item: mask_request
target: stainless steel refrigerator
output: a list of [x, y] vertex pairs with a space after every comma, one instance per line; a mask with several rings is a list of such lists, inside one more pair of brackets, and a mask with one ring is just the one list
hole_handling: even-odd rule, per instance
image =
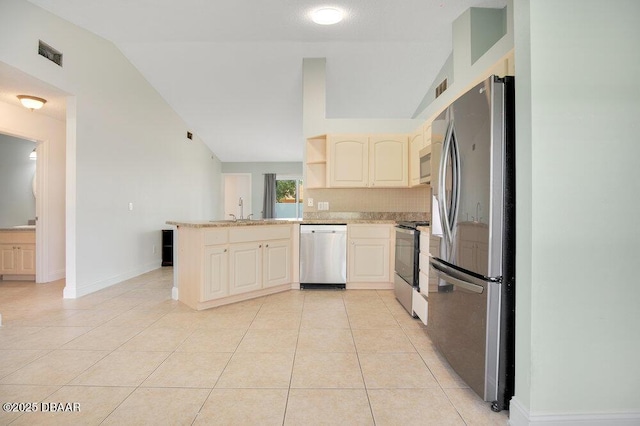
[[432, 179], [432, 233], [430, 243], [430, 272], [437, 275], [438, 287], [429, 293], [427, 331], [440, 351], [462, 379], [496, 411], [507, 409], [513, 392], [514, 357], [515, 263], [515, 147], [513, 78], [492, 76], [463, 95], [446, 108], [432, 124], [432, 140], [440, 152], [439, 171]]

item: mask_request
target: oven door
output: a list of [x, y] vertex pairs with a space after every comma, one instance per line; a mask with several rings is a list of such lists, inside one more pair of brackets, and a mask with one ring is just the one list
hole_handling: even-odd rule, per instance
[[412, 229], [396, 227], [395, 265], [395, 273], [412, 286], [418, 286], [417, 279], [415, 259], [416, 251], [417, 231]]

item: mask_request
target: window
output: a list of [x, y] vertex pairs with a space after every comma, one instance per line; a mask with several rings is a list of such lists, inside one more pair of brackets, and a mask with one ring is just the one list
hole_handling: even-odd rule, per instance
[[303, 182], [301, 178], [296, 176], [277, 176], [276, 181], [276, 193], [275, 216], [277, 218], [286, 218], [301, 219], [303, 212]]

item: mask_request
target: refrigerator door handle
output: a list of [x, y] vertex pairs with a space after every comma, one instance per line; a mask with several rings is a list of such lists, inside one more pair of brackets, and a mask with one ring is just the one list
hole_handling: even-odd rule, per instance
[[439, 185], [439, 191], [440, 201], [439, 199], [440, 216], [443, 226], [445, 240], [445, 244], [449, 252], [453, 240], [449, 218], [449, 213], [447, 209], [446, 182], [445, 180], [446, 174], [446, 169], [448, 156], [450, 153], [451, 138], [453, 130], [453, 118], [451, 118], [446, 133], [443, 144], [439, 170], [439, 177], [438, 181]]
[[452, 169], [452, 208], [450, 222], [452, 236], [456, 226], [458, 209], [460, 204], [461, 186], [461, 161], [459, 147], [454, 126], [454, 122], [452, 120], [451, 141]]

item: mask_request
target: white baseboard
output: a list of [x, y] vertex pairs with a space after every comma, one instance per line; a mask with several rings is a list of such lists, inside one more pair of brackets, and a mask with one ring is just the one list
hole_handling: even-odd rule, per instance
[[511, 399], [509, 410], [509, 424], [512, 426], [533, 426], [537, 425], [550, 426], [635, 426], [640, 425], [640, 412], [636, 413], [602, 413], [580, 414], [537, 414], [531, 413], [515, 397]]
[[346, 290], [390, 290], [394, 289], [394, 283], [380, 282], [366, 283], [356, 282], [346, 282]]
[[65, 273], [65, 268], [63, 268], [49, 273], [48, 277], [46, 282], [51, 282], [60, 280], [65, 278], [66, 274]]
[[78, 298], [95, 292], [143, 274], [159, 268], [161, 267], [161, 261], [159, 260], [148, 263], [126, 273], [113, 277], [95, 282], [96, 283], [81, 286], [71, 287], [67, 284], [63, 291], [63, 298]]
[[175, 300], [179, 300], [179, 291], [178, 287], [174, 287], [176, 286], [172, 287], [172, 299]]

